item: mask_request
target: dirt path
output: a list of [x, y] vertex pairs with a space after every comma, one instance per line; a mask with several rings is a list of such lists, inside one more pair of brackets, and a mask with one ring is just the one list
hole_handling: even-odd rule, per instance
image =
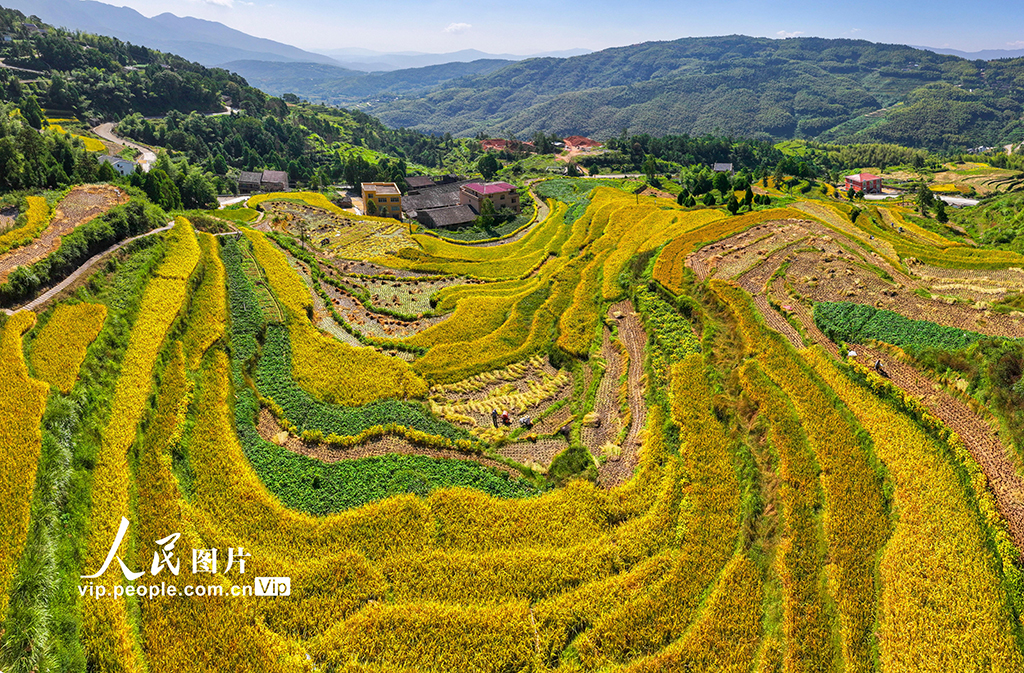
[[85, 185], [74, 188], [57, 206], [51, 222], [32, 243], [9, 251], [0, 256], [0, 284], [6, 281], [11, 272], [22, 266], [27, 266], [43, 259], [59, 248], [62, 237], [70, 233], [75, 229], [116, 206], [127, 202], [129, 197], [118, 188], [107, 185]]
[[99, 262], [126, 245], [136, 240], [157, 234], [173, 228], [173, 222], [165, 226], [125, 240], [93, 256], [60, 283], [24, 306], [16, 309], [2, 309], [10, 315], [23, 310], [37, 311], [41, 307], [56, 297], [67, 288], [72, 285], [94, 266]]
[[[307, 443], [289, 434], [282, 446], [288, 450], [327, 463], [332, 463], [369, 457], [383, 456], [389, 454], [421, 455], [433, 458], [455, 459], [471, 462], [498, 469], [512, 476], [521, 476], [520, 472], [498, 461], [485, 457], [462, 453], [454, 450], [439, 450], [416, 446], [402, 438], [390, 435], [350, 448], [335, 448], [323, 443]], [[261, 437], [272, 442], [282, 429], [272, 414], [265, 409], [261, 409], [257, 428]]]
[[104, 123], [92, 129], [93, 133], [102, 138], [112, 143], [133, 149], [141, 153], [141, 158], [138, 162], [144, 171], [148, 172], [153, 164], [156, 160], [156, 155], [154, 151], [147, 147], [121, 138], [113, 132], [114, 123]]
[[[629, 357], [627, 376], [628, 399], [631, 417], [630, 428], [622, 444], [620, 461], [607, 461], [599, 470], [599, 478], [602, 485], [609, 488], [625, 482], [631, 477], [639, 460], [639, 434], [645, 425], [647, 410], [644, 399], [644, 354], [648, 340], [647, 335], [639, 316], [635, 311], [631, 301], [624, 300], [609, 307], [608, 316], [618, 321], [618, 337], [625, 347]], [[616, 313], [620, 314], [622, 318], [615, 318]]]

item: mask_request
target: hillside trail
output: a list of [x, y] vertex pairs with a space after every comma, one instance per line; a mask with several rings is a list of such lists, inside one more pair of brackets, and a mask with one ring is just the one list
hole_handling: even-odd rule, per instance
[[56, 297], [67, 288], [73, 284], [95, 265], [116, 251], [134, 241], [170, 230], [174, 225], [173, 221], [164, 226], [125, 240], [97, 254], [90, 258], [64, 280], [32, 301], [16, 309], [0, 309], [9, 315], [25, 310], [32, 311], [37, 311], [39, 307], [43, 306]]

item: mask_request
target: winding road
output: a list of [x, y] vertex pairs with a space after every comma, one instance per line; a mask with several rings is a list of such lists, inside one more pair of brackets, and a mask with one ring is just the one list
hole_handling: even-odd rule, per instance
[[148, 172], [153, 164], [156, 160], [156, 153], [151, 149], [142, 145], [123, 139], [113, 133], [114, 123], [108, 123], [100, 125], [92, 129], [93, 133], [107, 141], [125, 146], [135, 150], [141, 153], [142, 157], [138, 162], [142, 167], [143, 171]]

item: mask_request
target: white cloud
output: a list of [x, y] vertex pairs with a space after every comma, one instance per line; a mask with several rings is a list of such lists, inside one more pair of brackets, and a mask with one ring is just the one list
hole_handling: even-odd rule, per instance
[[854, 28], [850, 30], [850, 33], [853, 34], [860, 32], [861, 32], [861, 29], [857, 28]]
[[1007, 46], [1014, 48], [1024, 48], [1024, 40], [1017, 40], [1019, 41], [1011, 42], [1007, 43]]
[[[191, 0], [191, 2], [210, 5], [220, 7], [233, 8], [235, 4], [235, 0]], [[244, 3], [239, 4], [252, 4], [242, 2]]]
[[450, 34], [461, 34], [466, 32], [472, 28], [472, 25], [467, 23], [450, 23], [443, 31]]
[[804, 31], [787, 31], [781, 30], [777, 32], [778, 37], [787, 38], [796, 37], [804, 34]]

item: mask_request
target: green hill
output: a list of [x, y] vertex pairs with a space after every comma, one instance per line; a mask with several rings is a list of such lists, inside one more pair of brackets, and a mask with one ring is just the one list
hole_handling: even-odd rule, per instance
[[660, 135], [669, 133], [759, 135], [778, 139], [801, 138], [846, 142], [893, 142], [939, 150], [992, 145], [1024, 139], [1020, 118], [1024, 99], [1024, 59], [975, 62], [900, 45], [877, 44], [861, 40], [807, 38], [773, 39], [731, 36], [644, 43], [566, 59], [543, 58], [514, 63], [490, 73], [455, 79], [419, 96], [376, 101], [370, 109], [388, 125], [462, 135], [507, 131], [524, 138], [538, 131], [609, 138], [627, 128], [632, 132]]

